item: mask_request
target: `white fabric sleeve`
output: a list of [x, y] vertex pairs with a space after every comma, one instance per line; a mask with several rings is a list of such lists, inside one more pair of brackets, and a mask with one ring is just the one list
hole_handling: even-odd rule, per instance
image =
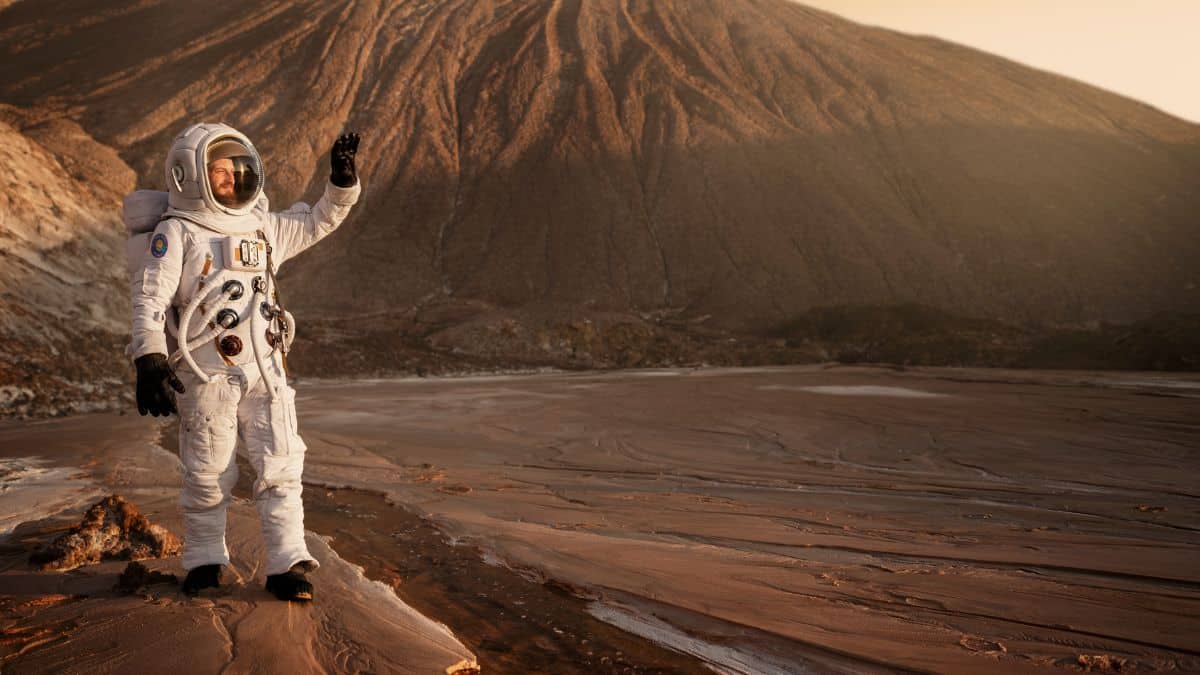
[[276, 268], [334, 231], [345, 219], [361, 193], [360, 181], [348, 188], [341, 188], [327, 181], [324, 194], [315, 206], [310, 207], [306, 204], [298, 203], [286, 211], [269, 213], [267, 237], [275, 243], [276, 250], [274, 264]]
[[152, 353], [169, 354], [165, 333], [165, 320], [180, 281], [183, 263], [183, 230], [178, 220], [170, 219], [159, 224], [150, 238], [148, 247], [144, 254], [140, 272], [134, 272], [131, 279], [132, 317], [130, 355], [133, 359]]

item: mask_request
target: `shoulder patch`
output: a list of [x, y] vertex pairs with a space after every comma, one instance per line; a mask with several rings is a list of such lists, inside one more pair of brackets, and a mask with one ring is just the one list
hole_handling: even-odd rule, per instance
[[161, 233], [156, 233], [152, 239], [150, 249], [152, 255], [157, 258], [162, 258], [166, 254], [168, 247], [168, 242], [166, 236]]

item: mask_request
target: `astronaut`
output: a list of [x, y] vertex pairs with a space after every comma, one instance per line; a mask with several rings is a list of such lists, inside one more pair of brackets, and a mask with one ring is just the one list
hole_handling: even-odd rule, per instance
[[129, 350], [137, 369], [137, 406], [142, 415], [180, 414], [179, 450], [184, 472], [180, 503], [184, 524], [183, 567], [188, 571], [181, 590], [190, 595], [220, 584], [220, 569], [231, 561], [225, 540], [226, 514], [238, 473], [234, 449], [240, 438], [256, 475], [252, 491], [265, 539], [267, 590], [284, 600], [312, 600], [313, 588], [304, 574], [319, 567], [305, 544], [300, 482], [306, 446], [298, 434], [294, 390], [287, 383], [284, 360], [296, 328], [290, 314], [280, 306], [275, 277], [279, 266], [331, 233], [345, 218], [361, 192], [354, 165], [359, 135], [343, 134], [332, 144], [330, 181], [315, 207], [298, 204], [284, 212], [270, 212], [263, 190], [264, 174], [259, 154], [246, 136], [225, 124], [199, 124], [186, 128], [175, 140], [166, 161], [167, 194], [156, 215], [131, 280], [132, 340]]

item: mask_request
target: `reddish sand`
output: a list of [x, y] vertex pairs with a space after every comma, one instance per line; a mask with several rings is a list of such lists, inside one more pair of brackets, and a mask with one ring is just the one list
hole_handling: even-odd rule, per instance
[[[67, 572], [38, 572], [27, 561], [31, 545], [51, 539], [69, 520], [78, 520], [88, 501], [84, 499], [65, 511], [51, 510], [60, 518], [17, 526], [0, 551], [0, 663], [5, 673], [192, 672], [438, 672], [474, 658], [445, 627], [424, 617], [400, 601], [388, 586], [365, 579], [359, 569], [340, 559], [319, 535], [309, 534], [309, 548], [323, 565], [311, 576], [323, 592], [320, 602], [300, 606], [279, 602], [263, 589], [262, 542], [253, 505], [239, 498], [231, 508], [228, 538], [234, 563], [224, 573], [224, 587], [190, 600], [173, 586], [151, 585], [142, 594], [124, 595], [113, 588], [126, 562], [107, 562]], [[151, 520], [182, 534], [176, 503], [180, 478], [177, 458], [157, 445], [158, 426], [136, 416], [88, 415], [64, 420], [0, 424], [0, 453], [10, 457], [39, 453], [54, 464], [79, 467], [76, 477], [59, 482], [62, 494], [85, 494], [98, 483], [133, 500]], [[3, 484], [6, 510], [11, 496], [33, 508], [45, 501], [39, 493], [28, 497], [20, 480]], [[152, 569], [183, 575], [179, 557], [144, 561]]]
[[1038, 670], [1106, 655], [1134, 667], [1200, 669], [1200, 570], [1197, 566], [1200, 481], [1191, 469], [1200, 451], [1200, 380], [1135, 374], [817, 367], [710, 371], [661, 371], [467, 380], [313, 383], [301, 388], [302, 430], [312, 448], [308, 479], [381, 489], [455, 535], [479, 543], [507, 564], [595, 591], [637, 613], [653, 613], [700, 636], [741, 635], [719, 638], [771, 662], [837, 652], [875, 663], [945, 672]]
[[[593, 615], [705, 659], [727, 671], [906, 669], [951, 672], [1200, 670], [1200, 570], [1197, 566], [1200, 481], [1193, 470], [1200, 448], [1200, 377], [1078, 372], [800, 367], [771, 369], [619, 372], [436, 380], [299, 383], [301, 431], [310, 445], [306, 482], [378, 489], [457, 539], [484, 548], [487, 559], [590, 596]], [[44, 454], [78, 462], [101, 484], [125, 484], [156, 521], [171, 522], [172, 456], [150, 444], [148, 420], [94, 416], [36, 424], [5, 423], [0, 429], [4, 455]], [[254, 582], [257, 539], [243, 535], [235, 543], [244, 585], [210, 609], [160, 593], [154, 602], [137, 601], [142, 622], [161, 616], [154, 630], [200, 617], [214, 627], [227, 614], [258, 618], [238, 625], [238, 644], [271, 644], [269, 631], [251, 631], [251, 624], [309, 616], [281, 614]], [[50, 577], [14, 567], [0, 576], [3, 597], [75, 593], [83, 577]], [[93, 619], [112, 608], [96, 601], [60, 602], [55, 621]], [[338, 632], [314, 632], [310, 665], [338, 652]], [[215, 630], [195, 633], [220, 651], [231, 644]], [[33, 645], [20, 659], [36, 659], [55, 647]], [[354, 521], [333, 537], [355, 536]], [[47, 624], [25, 623], [29, 636]]]

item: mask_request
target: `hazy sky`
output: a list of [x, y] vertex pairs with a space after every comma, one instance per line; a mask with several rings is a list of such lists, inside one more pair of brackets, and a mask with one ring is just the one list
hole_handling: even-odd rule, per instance
[[857, 22], [911, 33], [932, 35], [988, 51], [1045, 70], [1056, 72], [1145, 102], [1191, 122], [1200, 122], [1200, 0], [799, 0], [804, 4], [833, 12]]

